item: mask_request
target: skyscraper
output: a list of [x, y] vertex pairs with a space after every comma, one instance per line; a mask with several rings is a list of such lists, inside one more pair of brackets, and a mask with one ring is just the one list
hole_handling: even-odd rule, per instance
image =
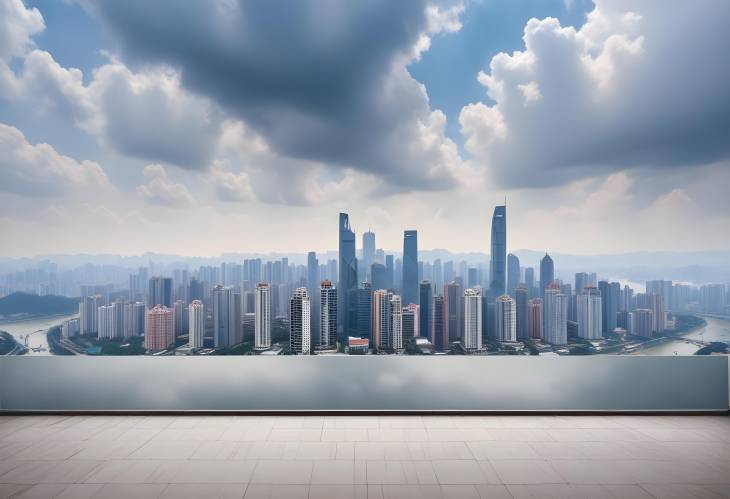
[[98, 331], [98, 339], [112, 339], [115, 335], [114, 306], [112, 303], [111, 305], [103, 305], [99, 307], [97, 311]]
[[371, 289], [388, 289], [389, 287], [388, 273], [387, 268], [383, 265], [379, 263], [373, 263], [371, 266]]
[[[381, 289], [393, 289], [395, 280], [395, 272], [394, 255], [385, 255], [386, 279], [386, 285]], [[373, 289], [378, 289], [377, 287]]]
[[296, 290], [290, 301], [290, 323], [289, 327], [290, 331], [290, 346], [291, 352], [300, 355], [310, 355], [310, 346], [309, 342], [311, 337], [310, 330], [310, 300], [306, 288], [300, 286]]
[[320, 334], [318, 344], [319, 349], [326, 350], [336, 348], [337, 344], [337, 291], [330, 280], [323, 280], [320, 285]]
[[363, 233], [362, 238], [362, 268], [365, 273], [364, 277], [367, 281], [372, 283], [369, 273], [371, 266], [375, 261], [376, 246], [375, 239], [375, 233], [368, 231]]
[[433, 293], [431, 283], [425, 280], [420, 282], [419, 289], [419, 335], [428, 338], [431, 343], [434, 343], [433, 332]]
[[364, 282], [358, 290], [358, 308], [357, 312], [358, 316], [357, 333], [360, 338], [370, 338], [372, 327], [372, 288], [370, 283]]
[[176, 300], [173, 305], [174, 323], [174, 331], [176, 336], [182, 335], [188, 332], [188, 321], [186, 320], [187, 310], [186, 303], [182, 300]]
[[152, 277], [149, 281], [148, 308], [152, 308], [158, 304], [168, 308], [172, 307], [172, 299], [173, 295], [172, 291], [173, 287], [173, 283], [172, 278], [166, 277]]
[[388, 348], [390, 343], [391, 319], [391, 307], [389, 293], [386, 289], [379, 289], [373, 292], [372, 301], [372, 332], [372, 344], [375, 349], [379, 351]]
[[617, 327], [617, 316], [619, 309], [620, 296], [621, 292], [620, 283], [614, 282], [601, 281], [597, 284], [600, 291], [602, 306], [602, 332], [605, 337]]
[[163, 350], [174, 344], [174, 321], [173, 310], [164, 306], [158, 304], [147, 312], [145, 326], [145, 349], [152, 351], [158, 351]]
[[255, 289], [254, 322], [254, 349], [259, 350], [264, 350], [271, 347], [271, 289], [268, 283], [264, 282], [258, 282]]
[[653, 314], [652, 331], [660, 333], [664, 331], [665, 327], [665, 305], [661, 294], [652, 293], [648, 295], [651, 309]]
[[528, 298], [535, 298], [535, 271], [533, 267], [527, 267], [524, 272], [525, 274], [525, 283], [527, 287]]
[[96, 335], [98, 332], [98, 308], [106, 303], [104, 299], [101, 295], [88, 295], [83, 297], [82, 301], [79, 306], [80, 334], [85, 335]]
[[446, 342], [459, 341], [463, 338], [463, 297], [462, 286], [455, 282], [444, 285], [444, 309], [445, 333], [447, 337]]
[[204, 344], [205, 322], [205, 312], [203, 303], [199, 300], [193, 300], [189, 307], [189, 343], [191, 348], [196, 349], [202, 348]]
[[516, 309], [516, 335], [518, 340], [526, 339], [529, 337], [527, 324], [528, 310], [528, 293], [527, 288], [524, 284], [520, 284], [516, 288], [514, 292], [515, 305]]
[[632, 311], [632, 329], [633, 334], [644, 337], [650, 338], [654, 329], [654, 314], [652, 310], [640, 308]]
[[542, 305], [543, 301], [539, 298], [528, 300], [527, 309], [527, 334], [529, 338], [536, 339], [542, 339]]
[[407, 339], [419, 336], [419, 306], [413, 303], [412, 303], [402, 308], [402, 332], [403, 342]]
[[348, 213], [339, 213], [339, 276], [338, 287], [339, 291], [338, 308], [340, 317], [339, 321], [343, 339], [356, 332], [357, 324], [357, 266], [355, 240], [355, 234], [350, 226]]
[[231, 317], [234, 312], [231, 307], [233, 300], [233, 289], [229, 287], [225, 287], [218, 285], [212, 289], [213, 313], [213, 329], [214, 343], [215, 349], [232, 345], [234, 333], [231, 327]]
[[508, 294], [513, 297], [515, 297], [515, 291], [520, 282], [520, 262], [518, 257], [512, 253], [507, 254], [507, 274]]
[[602, 336], [602, 299], [600, 291], [595, 286], [584, 286], [582, 293], [576, 295], [577, 303], [577, 312], [578, 336], [585, 339], [600, 339]]
[[597, 280], [596, 273], [579, 272], [575, 274], [575, 291], [576, 295], [582, 293], [584, 287], [588, 286], [597, 287]]
[[445, 304], [444, 297], [440, 295], [436, 295], [433, 300], [433, 343], [435, 348], [440, 351], [444, 351], [448, 350], [448, 333], [446, 329], [445, 318]]
[[506, 232], [507, 228], [506, 215], [506, 205], [499, 205], [494, 208], [492, 220], [491, 233], [490, 275], [490, 290], [494, 297], [506, 293]]
[[512, 342], [516, 341], [516, 310], [515, 301], [508, 295], [504, 294], [497, 298], [496, 303], [497, 320], [498, 340], [505, 342]]
[[482, 346], [482, 298], [480, 289], [469, 288], [464, 291], [464, 337], [463, 346], [468, 350], [479, 350]]
[[390, 343], [389, 348], [396, 352], [401, 351], [403, 347], [402, 302], [400, 295], [389, 293], [391, 315], [390, 328]]
[[548, 287], [554, 280], [554, 264], [552, 258], [546, 253], [544, 257], [540, 260], [540, 297], [543, 297], [545, 291]]
[[543, 340], [553, 345], [565, 345], [567, 342], [567, 301], [565, 295], [560, 292], [560, 287], [556, 284], [552, 284], [545, 290], [543, 305]]
[[418, 261], [417, 234], [417, 230], [405, 230], [403, 242], [403, 274], [402, 297], [405, 305], [412, 303], [418, 304], [419, 295], [418, 290]]
[[307, 289], [310, 297], [312, 298], [311, 303], [311, 323], [310, 328], [312, 336], [310, 344], [313, 347], [317, 345], [319, 337], [319, 300], [313, 298], [318, 297], [320, 280], [319, 269], [319, 262], [315, 252], [309, 252], [307, 259]]

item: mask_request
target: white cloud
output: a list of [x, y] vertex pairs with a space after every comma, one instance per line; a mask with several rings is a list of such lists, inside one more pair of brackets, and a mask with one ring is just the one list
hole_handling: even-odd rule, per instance
[[146, 166], [143, 173], [148, 180], [147, 183], [137, 186], [136, 191], [139, 196], [147, 202], [152, 204], [171, 207], [188, 207], [194, 205], [194, 199], [187, 187], [183, 184], [173, 182], [169, 177], [164, 167], [158, 164], [152, 164]]
[[255, 200], [255, 195], [250, 180], [249, 175], [245, 172], [236, 173], [226, 170], [223, 163], [216, 161], [211, 170], [211, 178], [218, 198], [224, 201], [235, 202], [247, 202]]
[[730, 100], [725, 97], [730, 86], [730, 38], [725, 33], [730, 14], [730, 2], [638, 1], [598, 1], [581, 29], [561, 26], [557, 19], [529, 20], [524, 29], [525, 50], [493, 56], [488, 71], [478, 75], [494, 105], [476, 103], [464, 107], [459, 118], [467, 149], [485, 167], [500, 186], [511, 187], [559, 186], [573, 180], [639, 167], [664, 167], [702, 165], [730, 157]]
[[41, 13], [35, 8], [27, 9], [21, 0], [1, 0], [0, 5], [0, 96], [14, 95], [18, 91], [13, 72], [8, 65], [12, 59], [23, 56], [34, 47], [32, 36], [44, 30], [45, 24]]
[[181, 88], [179, 74], [171, 69], [157, 68], [135, 73], [115, 59], [94, 71], [92, 83], [87, 87], [87, 97], [93, 110], [91, 118], [84, 126], [114, 148], [128, 156], [165, 162], [185, 168], [206, 169], [213, 156], [220, 131], [221, 113], [206, 99], [192, 95]]
[[76, 195], [82, 190], [90, 193], [108, 191], [110, 187], [106, 174], [98, 164], [92, 161], [83, 161], [79, 162], [72, 158], [60, 154], [49, 144], [30, 144], [17, 128], [0, 123], [0, 191], [10, 192], [27, 196], [49, 196]]

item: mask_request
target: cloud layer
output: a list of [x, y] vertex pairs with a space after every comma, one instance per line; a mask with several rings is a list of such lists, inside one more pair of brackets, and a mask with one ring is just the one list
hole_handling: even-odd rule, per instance
[[69, 157], [60, 154], [49, 144], [30, 144], [17, 128], [0, 123], [0, 191], [36, 197], [49, 197], [65, 196], [72, 197], [86, 191], [87, 195], [109, 189], [108, 177], [97, 163], [90, 161], [79, 162]]
[[[179, 70], [182, 85], [190, 91], [204, 95], [255, 130], [281, 156], [358, 169], [384, 178], [393, 190], [423, 189], [445, 189], [453, 186], [460, 161], [454, 144], [444, 136], [442, 117], [432, 115], [425, 88], [411, 77], [405, 66], [427, 48], [431, 36], [438, 32], [459, 30], [460, 4], [443, 10], [424, 1], [394, 2], [379, 0], [368, 2], [332, 2], [328, 0], [309, 0], [286, 4], [264, 1], [175, 2], [171, 1], [149, 2], [132, 0], [127, 2], [93, 2], [91, 9], [120, 41], [125, 62], [134, 66], [162, 64]], [[424, 150], [419, 146], [425, 142], [432, 146]], [[175, 23], [167, 22], [174, 10]]]
[[563, 27], [556, 19], [530, 20], [524, 30], [525, 49], [510, 55], [501, 53], [492, 58], [488, 71], [478, 75], [494, 105], [477, 103], [464, 107], [459, 118], [469, 152], [485, 164], [499, 184], [508, 187], [531, 187], [559, 185], [572, 180], [638, 167], [662, 167], [703, 165], [730, 157], [730, 99], [726, 99], [730, 81], [730, 65], [727, 61], [730, 44], [725, 28], [730, 17], [729, 2], [704, 2], [598, 1], [582, 28]]

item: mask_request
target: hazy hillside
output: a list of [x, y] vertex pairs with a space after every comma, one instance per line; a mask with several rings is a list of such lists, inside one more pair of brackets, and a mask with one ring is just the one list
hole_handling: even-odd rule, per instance
[[79, 299], [52, 295], [42, 296], [33, 295], [20, 292], [16, 292], [0, 299], [0, 315], [28, 314], [33, 315], [44, 315], [67, 314], [75, 312], [78, 310]]

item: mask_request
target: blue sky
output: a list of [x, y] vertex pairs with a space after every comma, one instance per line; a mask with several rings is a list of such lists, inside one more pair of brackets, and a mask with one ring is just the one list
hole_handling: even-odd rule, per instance
[[259, 0], [79, 2], [0, 0], [0, 218], [7, 238], [0, 254], [19, 256], [46, 252], [49, 239], [57, 252], [105, 252], [129, 254], [157, 251], [210, 255], [231, 251], [323, 251], [336, 247], [334, 223], [338, 211], [348, 211], [357, 232], [372, 227], [382, 248], [399, 248], [403, 228], [418, 228], [422, 247], [486, 252], [492, 206], [509, 198], [508, 247], [579, 253], [611, 253], [640, 250], [729, 249], [730, 202], [722, 186], [730, 184], [730, 64], [727, 60], [730, 4], [720, 0], [654, 2], [650, 0], [435, 0], [346, 2], [337, 0], [302, 0], [290, 3]]

